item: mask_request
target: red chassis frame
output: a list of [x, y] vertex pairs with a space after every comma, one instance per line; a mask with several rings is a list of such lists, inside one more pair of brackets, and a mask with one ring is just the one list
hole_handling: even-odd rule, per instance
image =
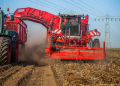
[[14, 21], [10, 21], [9, 19], [9, 15], [6, 19], [7, 29], [9, 30], [13, 30], [17, 32], [19, 37], [19, 44], [22, 44], [27, 42], [27, 26], [24, 21], [19, 18], [15, 17], [13, 18], [15, 18]]
[[[79, 40], [77, 40], [75, 41], [79, 43], [78, 44], [83, 42], [86, 44], [84, 45], [71, 45], [72, 41], [71, 43], [72, 39], [71, 40], [70, 35], [66, 40], [66, 38], [65, 36], [64, 43], [66, 45], [62, 46], [56, 46], [56, 48], [63, 49], [75, 49], [73, 50], [77, 49], [77, 51], [61, 51], [53, 50], [51, 44], [50, 44], [48, 48], [45, 49], [45, 52], [49, 54], [48, 57], [56, 59], [78, 59], [95, 60], [101, 60], [105, 58], [105, 42], [103, 42], [103, 48], [99, 48], [87, 47], [87, 44], [89, 40], [89, 38], [93, 37], [95, 36], [92, 36], [88, 34], [87, 35], [87, 30], [88, 30], [90, 29], [85, 30], [86, 26], [87, 27], [86, 25], [88, 25], [88, 15], [84, 18], [86, 19], [81, 19], [81, 34], [83, 34]], [[43, 11], [36, 9], [28, 7], [29, 8], [20, 8], [15, 11], [14, 14], [16, 17], [20, 17], [20, 19], [25, 20], [27, 19], [28, 20], [34, 21], [40, 23], [46, 27], [47, 28], [46, 41], [49, 41], [49, 37], [54, 34], [50, 33], [52, 32], [49, 32], [49, 27], [52, 26], [53, 30], [60, 29], [60, 22], [61, 18], [58, 16], [52, 14], [45, 11]], [[92, 52], [82, 51], [80, 50], [92, 50]], [[98, 50], [100, 51], [95, 51]]]
[[[55, 59], [74, 59], [89, 60], [104, 60], [105, 58], [105, 42], [103, 42], [103, 48], [97, 48], [91, 47], [87, 47], [84, 45], [70, 45], [72, 44], [66, 45], [66, 34], [65, 36], [65, 45], [63, 46], [56, 46], [53, 48], [57, 48], [55, 50], [51, 48], [54, 46], [51, 45], [51, 41], [50, 39], [50, 44], [48, 48], [45, 49], [45, 53], [48, 53], [48, 56], [45, 57], [47, 57]], [[69, 49], [72, 49], [76, 50], [77, 48], [77, 51], [63, 51], [60, 49], [67, 49], [65, 50]], [[70, 42], [70, 36], [69, 34], [69, 39], [68, 39]], [[90, 51], [85, 51], [87, 50], [92, 50]]]
[[[103, 48], [97, 48], [91, 47], [87, 47], [87, 43], [88, 43], [90, 38], [96, 36], [100, 36], [100, 32], [96, 31], [93, 30], [94, 33], [99, 34], [97, 35], [93, 35], [89, 34], [92, 33], [92, 29], [90, 32], [89, 30], [88, 36], [86, 33], [86, 36], [79, 38], [81, 39], [76, 40], [77, 45], [76, 43], [76, 45], [72, 45], [73, 38], [72, 40], [70, 37], [70, 28], [69, 31], [69, 37], [66, 37], [66, 31], [64, 36], [64, 38], [62, 34], [59, 34], [59, 36], [61, 36], [63, 40], [64, 44], [64, 46], [55, 46], [51, 45], [51, 40], [50, 38], [50, 43], [49, 47], [45, 49], [45, 53], [48, 53], [48, 56], [45, 57], [47, 57], [55, 59], [74, 59], [89, 60], [104, 60], [105, 58], [105, 42], [103, 42]], [[77, 51], [70, 51], [67, 49], [72, 49]], [[51, 35], [54, 36], [57, 34], [55, 33], [54, 33], [50, 35], [51, 37]], [[80, 46], [80, 43], [85, 43], [85, 45], [83, 45], [81, 44]], [[65, 49], [69, 51], [65, 51], [61, 49]], [[87, 34], [87, 31], [86, 32]]]
[[[64, 38], [62, 34], [57, 34], [58, 35], [62, 37], [62, 41], [58, 36], [57, 42], [59, 39], [59, 42], [63, 42], [64, 44], [64, 46], [52, 46], [51, 43], [51, 39], [49, 40], [49, 38], [52, 34], [52, 36], [56, 36], [56, 34], [57, 33], [49, 34], [48, 40], [49, 42], [50, 40], [50, 44], [49, 47], [45, 49], [45, 53], [49, 54], [45, 57], [47, 57], [55, 59], [74, 59], [89, 60], [104, 60], [105, 58], [105, 42], [103, 42], [103, 48], [97, 48], [91, 47], [87, 47], [87, 43], [88, 43], [90, 38], [96, 36], [100, 36], [100, 32], [99, 32], [96, 30], [90, 30], [88, 34], [87, 31], [87, 29], [84, 33], [85, 35], [84, 37], [82, 32], [84, 31], [82, 31], [81, 30], [82, 37], [79, 38], [81, 39], [76, 39], [75, 37], [76, 41], [76, 45], [72, 45], [73, 38], [70, 37], [70, 28], [69, 31], [69, 37], [66, 37], [66, 31], [64, 36]], [[77, 51], [70, 51], [67, 49], [72, 49]], [[85, 43], [84, 45], [82, 44]], [[92, 36], [91, 34], [92, 32]], [[96, 34], [93, 34], [94, 33]]]
[[[72, 46], [74, 47], [64, 46], [57, 46], [57, 48], [62, 49], [77, 49], [77, 51], [56, 51], [52, 50], [51, 46], [52, 47], [50, 44], [48, 48], [46, 48], [45, 53], [49, 53], [49, 55], [45, 57], [48, 57], [56, 59], [75, 59], [90, 60], [104, 60], [105, 56], [105, 42], [103, 42], [103, 48], [99, 48], [87, 47], [80, 47]], [[80, 51], [80, 49], [85, 50], [93, 50], [92, 52], [82, 51]], [[95, 52], [94, 50], [101, 50], [101, 53], [100, 51], [96, 52], [98, 51]]]

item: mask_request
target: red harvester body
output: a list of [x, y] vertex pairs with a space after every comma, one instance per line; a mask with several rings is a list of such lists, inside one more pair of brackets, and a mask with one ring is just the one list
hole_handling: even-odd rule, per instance
[[14, 21], [10, 21], [9, 18], [10, 17], [6, 18], [7, 29], [10, 30], [16, 31], [18, 33], [19, 39], [19, 44], [25, 44], [27, 41], [27, 25], [23, 22], [24, 21], [19, 18], [15, 17]]
[[[28, 7], [29, 8], [20, 8], [15, 11], [14, 15], [16, 15], [16, 17], [20, 17], [23, 20], [29, 20], [34, 21], [40, 23], [46, 27], [47, 28], [46, 41], [49, 42], [50, 42], [49, 47], [46, 48], [45, 51], [45, 53], [49, 54], [45, 57], [48, 57], [56, 59], [75, 59], [92, 60], [103, 60], [105, 57], [105, 42], [103, 42], [103, 48], [100, 48], [100, 46], [95, 47], [96, 43], [99, 45], [99, 40], [97, 39], [94, 40], [94, 42], [92, 42], [92, 37], [96, 36], [100, 36], [100, 32], [96, 30], [90, 30], [89, 32], [88, 15], [84, 16], [85, 15], [71, 14], [59, 14], [59, 16], [54, 15], [45, 11], [43, 11], [36, 9]], [[63, 45], [61, 46], [57, 45], [57, 43], [62, 43]], [[89, 48], [88, 46], [89, 44]]]

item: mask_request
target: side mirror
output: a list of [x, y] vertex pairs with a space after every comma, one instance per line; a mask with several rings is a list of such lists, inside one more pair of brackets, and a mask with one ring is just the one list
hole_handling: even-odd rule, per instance
[[10, 15], [10, 21], [14, 21], [14, 15]]

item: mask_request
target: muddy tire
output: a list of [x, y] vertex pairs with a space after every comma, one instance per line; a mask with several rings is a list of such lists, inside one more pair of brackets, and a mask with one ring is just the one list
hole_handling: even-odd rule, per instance
[[7, 37], [0, 37], [0, 65], [2, 65], [6, 63], [11, 63], [11, 48], [12, 46], [11, 45], [12, 41], [11, 43], [11, 38]]
[[99, 39], [94, 39], [93, 43], [93, 47], [95, 47], [100, 48], [100, 44]]
[[17, 38], [16, 41], [12, 43], [12, 55], [11, 53], [12, 62], [17, 62], [18, 60], [18, 55], [19, 49], [18, 40], [18, 36], [15, 37]]

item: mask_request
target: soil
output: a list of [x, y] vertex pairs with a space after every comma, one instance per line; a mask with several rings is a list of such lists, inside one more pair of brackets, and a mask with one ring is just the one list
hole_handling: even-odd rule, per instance
[[33, 64], [26, 62], [17, 62], [19, 63], [10, 64], [2, 66], [0, 66], [0, 86], [57, 86], [56, 84], [54, 75], [51, 69], [51, 66], [47, 65], [39, 65]]
[[21, 53], [19, 54], [19, 58], [18, 62], [10, 64], [6, 64], [2, 66], [0, 66], [0, 86], [57, 86], [56, 83], [55, 79], [54, 74], [52, 71], [51, 66], [52, 66], [54, 62], [53, 60], [48, 58], [43, 58], [45, 57], [44, 54], [44, 49], [40, 50], [40, 53], [39, 50], [40, 48], [37, 46], [33, 46], [35, 47], [26, 47], [26, 49], [23, 53], [22, 50], [18, 53]]
[[[47, 59], [44, 55], [44, 50], [39, 50], [38, 51], [39, 47], [35, 47], [31, 49], [27, 47], [27, 51], [23, 55], [20, 51], [19, 60], [17, 63], [7, 64], [0, 66], [0, 86], [74, 86], [95, 85], [99, 86], [108, 85], [120, 85], [120, 49], [116, 49], [106, 50], [107, 56], [108, 56], [106, 60], [102, 61], [72, 61], [74, 60], [68, 61], [55, 60], [48, 58]], [[42, 52], [37, 52], [40, 51]], [[31, 50], [33, 51], [30, 51]]]

